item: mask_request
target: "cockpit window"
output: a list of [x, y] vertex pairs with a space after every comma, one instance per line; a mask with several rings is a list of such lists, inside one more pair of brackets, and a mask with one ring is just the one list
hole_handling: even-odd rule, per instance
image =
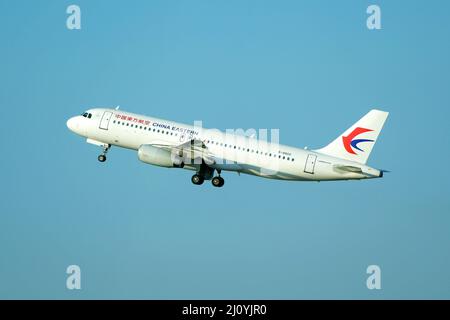
[[92, 116], [92, 114], [90, 112], [88, 115], [89, 120]]
[[83, 117], [91, 119], [89, 118], [92, 118], [92, 114], [90, 113], [89, 113], [86, 112], [82, 114]]

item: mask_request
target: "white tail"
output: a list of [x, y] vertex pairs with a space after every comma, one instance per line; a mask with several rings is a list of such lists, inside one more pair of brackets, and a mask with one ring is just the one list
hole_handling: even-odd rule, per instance
[[328, 155], [364, 164], [366, 163], [385, 122], [389, 114], [390, 113], [378, 110], [372, 110], [327, 146], [315, 151]]

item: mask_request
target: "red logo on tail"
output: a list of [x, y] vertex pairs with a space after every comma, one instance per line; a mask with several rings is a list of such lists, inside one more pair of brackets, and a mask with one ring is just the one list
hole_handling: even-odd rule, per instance
[[358, 154], [352, 149], [354, 148], [360, 151], [364, 152], [364, 150], [360, 149], [357, 145], [358, 143], [363, 142], [372, 142], [375, 140], [363, 139], [358, 139], [354, 140], [354, 138], [363, 133], [373, 131], [373, 130], [360, 127], [356, 127], [348, 136], [342, 136], [343, 144], [347, 152], [351, 154]]

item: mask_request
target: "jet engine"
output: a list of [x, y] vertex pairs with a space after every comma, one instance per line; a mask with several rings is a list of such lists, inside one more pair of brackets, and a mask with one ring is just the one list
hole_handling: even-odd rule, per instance
[[175, 167], [182, 168], [184, 165], [182, 158], [166, 149], [161, 148], [150, 145], [142, 145], [138, 150], [138, 156], [139, 160], [145, 163], [157, 166], [171, 168]]

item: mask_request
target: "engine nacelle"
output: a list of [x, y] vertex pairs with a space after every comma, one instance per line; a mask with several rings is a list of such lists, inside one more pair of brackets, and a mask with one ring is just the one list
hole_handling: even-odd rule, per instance
[[145, 163], [168, 168], [177, 167], [183, 167], [184, 164], [181, 158], [175, 154], [165, 149], [160, 148], [149, 145], [142, 145], [138, 151], [138, 156], [139, 160]]

